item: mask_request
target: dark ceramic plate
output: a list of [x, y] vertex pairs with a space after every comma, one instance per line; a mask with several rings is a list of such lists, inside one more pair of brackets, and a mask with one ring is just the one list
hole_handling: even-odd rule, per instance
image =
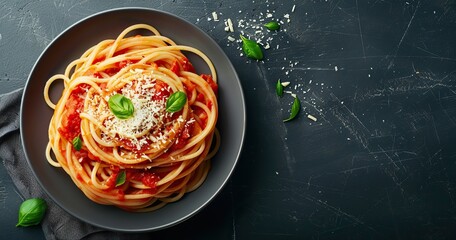
[[[151, 231], [171, 226], [186, 220], [207, 205], [224, 186], [233, 171], [240, 154], [243, 143], [245, 131], [245, 104], [242, 90], [238, 77], [232, 64], [219, 46], [209, 36], [196, 26], [178, 17], [168, 13], [151, 9], [137, 8], [121, 8], [98, 13], [82, 20], [70, 27], [58, 36], [45, 50], [37, 61], [30, 74], [24, 92], [21, 109], [21, 134], [24, 150], [29, 164], [38, 181], [46, 192], [58, 205], [77, 218], [93, 225], [112, 230], [131, 232]], [[164, 35], [169, 37], [177, 43], [198, 48], [212, 60], [218, 73], [219, 95], [219, 117], [217, 126], [221, 134], [222, 140], [220, 150], [212, 161], [212, 167], [204, 184], [195, 191], [186, 195], [179, 201], [168, 205], [158, 211], [147, 213], [135, 213], [127, 212], [111, 206], [99, 205], [89, 200], [73, 183], [63, 169], [51, 167], [45, 159], [45, 150], [48, 140], [48, 125], [53, 112], [46, 104], [43, 99], [43, 88], [48, 78], [57, 73], [63, 73], [66, 66], [74, 59], [79, 57], [85, 50], [104, 39], [115, 38], [124, 28], [137, 23], [146, 23], [154, 26]], [[195, 56], [185, 54], [193, 63], [197, 72], [202, 73], [210, 73], [203, 62]], [[51, 89], [51, 97], [55, 103], [61, 93], [61, 86], [56, 86]]]

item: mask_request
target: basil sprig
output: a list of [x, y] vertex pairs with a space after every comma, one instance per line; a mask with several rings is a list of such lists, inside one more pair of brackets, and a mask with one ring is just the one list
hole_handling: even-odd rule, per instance
[[177, 91], [170, 95], [166, 103], [166, 111], [171, 112], [177, 112], [181, 110], [184, 106], [187, 100], [187, 97], [185, 93], [181, 91]]
[[264, 26], [268, 29], [274, 31], [279, 29], [280, 27], [279, 23], [275, 21], [273, 21], [266, 23]]
[[81, 150], [82, 146], [82, 141], [79, 136], [77, 136], [72, 140], [73, 148], [77, 151]]
[[283, 86], [280, 80], [281, 79], [279, 79], [276, 84], [276, 92], [279, 97], [282, 97], [283, 95]]
[[39, 198], [32, 198], [25, 201], [20, 205], [18, 217], [18, 222], [15, 227], [23, 226], [24, 227], [31, 226], [39, 224], [42, 220], [45, 214], [47, 208], [47, 204], [46, 203], [43, 199]]
[[240, 35], [240, 37], [243, 43], [242, 47], [244, 52], [247, 56], [248, 57], [257, 60], [261, 60], [263, 57], [263, 53], [258, 43], [252, 40], [246, 38], [242, 35]]
[[116, 94], [112, 96], [111, 96], [109, 100], [108, 99], [108, 104], [111, 111], [117, 118], [122, 119], [127, 119], [133, 115], [134, 111], [134, 107], [132, 101], [128, 98], [120, 94]]
[[119, 172], [116, 178], [116, 183], [115, 187], [116, 187], [120, 186], [124, 184], [126, 180], [126, 171], [124, 170], [120, 172]]
[[296, 97], [295, 97], [292, 105], [290, 115], [288, 119], [283, 120], [283, 122], [287, 122], [293, 119], [297, 116], [299, 112], [301, 107], [300, 100]]

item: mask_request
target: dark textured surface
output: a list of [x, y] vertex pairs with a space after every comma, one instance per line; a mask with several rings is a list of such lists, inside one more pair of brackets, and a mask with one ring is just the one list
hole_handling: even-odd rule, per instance
[[[193, 236], [203, 239], [453, 239], [456, 235], [456, 147], [456, 46], [455, 42], [456, 4], [453, 0], [429, 1], [366, 0], [276, 1], [131, 1], [116, 2], [99, 1], [0, 1], [0, 46], [2, 63], [0, 67], [0, 92], [4, 93], [23, 86], [34, 63], [47, 44], [65, 28], [88, 15], [114, 7], [132, 6], [151, 7], [176, 14], [204, 29], [224, 49], [238, 72], [245, 92], [248, 117], [245, 147], [232, 179], [219, 196], [205, 209], [189, 220], [173, 228], [140, 236], [159, 237]], [[9, 239], [44, 238], [39, 228], [15, 228], [20, 198], [2, 166], [0, 172], [0, 206], [2, 214], [0, 232]], [[255, 31], [245, 26], [258, 25], [268, 11], [275, 17], [284, 21], [280, 32], [272, 33], [263, 30], [256, 37], [272, 36], [263, 62], [251, 61], [240, 55], [239, 44], [226, 39], [229, 34], [237, 39], [240, 33], [253, 37]], [[281, 120], [287, 117], [292, 98], [288, 93], [280, 99], [275, 96], [275, 83], [278, 79], [291, 82], [287, 89], [301, 98], [302, 108], [297, 119], [285, 124]], [[229, 18], [235, 22], [235, 33], [225, 33], [223, 20]], [[219, 14], [220, 21], [208, 20], [214, 10]], [[317, 117], [317, 122], [307, 119], [307, 113]], [[289, 14], [289, 24], [284, 14]], [[242, 19], [243, 26], [236, 25]]]

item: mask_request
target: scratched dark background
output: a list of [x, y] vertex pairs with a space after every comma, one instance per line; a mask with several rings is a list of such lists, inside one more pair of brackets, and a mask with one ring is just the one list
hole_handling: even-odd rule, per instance
[[[74, 0], [12, 1], [0, 0], [0, 94], [25, 86], [27, 76], [40, 53], [64, 29], [83, 18], [109, 8], [130, 6], [155, 8], [176, 14], [204, 29], [223, 48], [237, 70], [245, 93], [248, 117], [245, 147], [233, 176], [222, 192], [210, 205], [188, 221], [167, 230], [136, 236], [149, 238], [174, 237], [205, 239], [456, 239], [456, 4], [454, 0], [417, 1], [389, 0], [358, 0], [234, 1], [78, 1]], [[15, 228], [20, 198], [2, 164], [0, 168], [0, 239], [45, 239], [40, 227]], [[267, 45], [264, 62], [251, 61], [241, 56], [240, 43], [228, 41], [228, 36], [238, 38], [240, 32]], [[285, 90], [297, 95], [303, 105], [297, 119], [287, 123], [281, 121], [288, 116], [292, 98], [290, 93], [279, 99], [275, 94], [275, 84], [278, 79], [291, 83]], [[253, 29], [271, 19], [283, 21], [279, 32]], [[224, 20], [230, 18], [235, 23], [234, 33], [224, 32]], [[219, 21], [212, 20], [213, 11], [218, 13]], [[307, 117], [308, 113], [316, 117], [316, 123]]]

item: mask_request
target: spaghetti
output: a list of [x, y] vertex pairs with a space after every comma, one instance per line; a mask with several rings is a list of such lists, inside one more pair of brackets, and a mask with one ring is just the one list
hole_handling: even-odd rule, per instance
[[[128, 211], [152, 211], [178, 200], [186, 193], [194, 190], [202, 184], [208, 174], [211, 159], [219, 148], [220, 138], [215, 126], [218, 115], [217, 94], [218, 88], [215, 69], [209, 58], [199, 50], [188, 46], [178, 45], [168, 38], [161, 35], [153, 26], [138, 23], [127, 28], [115, 39], [104, 40], [89, 49], [79, 58], [70, 63], [63, 74], [54, 75], [47, 81], [44, 91], [44, 100], [54, 111], [49, 127], [49, 141], [46, 152], [47, 161], [53, 166], [63, 168], [80, 190], [90, 199], [100, 204], [117, 206]], [[198, 75], [182, 51], [192, 52], [202, 58], [207, 64], [211, 73]], [[62, 95], [56, 105], [49, 98], [50, 86], [56, 81], [63, 81], [64, 87]], [[152, 34], [133, 35], [145, 30]]]

